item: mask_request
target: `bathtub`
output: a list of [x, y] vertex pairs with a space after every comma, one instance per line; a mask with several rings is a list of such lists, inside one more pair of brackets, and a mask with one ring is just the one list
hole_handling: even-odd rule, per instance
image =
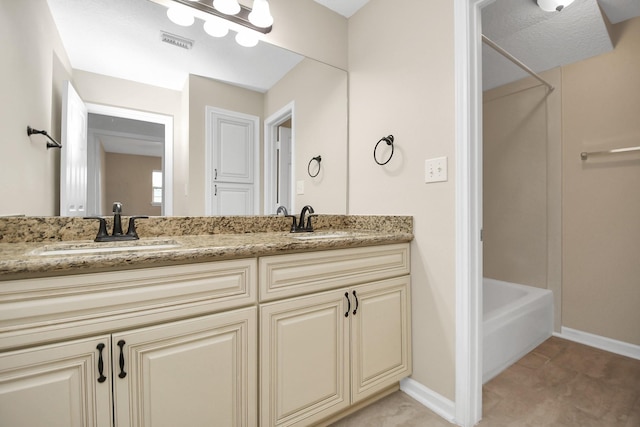
[[483, 384], [497, 375], [551, 336], [553, 331], [553, 296], [550, 290], [485, 278], [483, 282]]

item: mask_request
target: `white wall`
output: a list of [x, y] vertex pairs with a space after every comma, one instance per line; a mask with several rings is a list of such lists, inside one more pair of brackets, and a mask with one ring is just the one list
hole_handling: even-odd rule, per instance
[[24, 214], [29, 215], [57, 215], [59, 208], [58, 178], [59, 172], [59, 149], [46, 149], [46, 137], [39, 135], [27, 136], [26, 129], [28, 125], [40, 130], [45, 130], [56, 139], [60, 140], [61, 79], [70, 77], [71, 69], [45, 0], [1, 0], [0, 5], [0, 34], [2, 58], [0, 69], [0, 91], [2, 98], [0, 105], [0, 137], [2, 152], [0, 159], [0, 215]]
[[[454, 155], [455, 119], [454, 115], [453, 2], [446, 0], [372, 0], [349, 20], [349, 88], [349, 214], [398, 214], [414, 216], [415, 239], [412, 245], [412, 290], [414, 379], [452, 401], [455, 390], [455, 230], [454, 225], [455, 210]], [[448, 156], [449, 180], [443, 183], [424, 184], [424, 159], [441, 156]], [[395, 135], [395, 156], [385, 167], [374, 163], [372, 151], [377, 141], [388, 134]]]

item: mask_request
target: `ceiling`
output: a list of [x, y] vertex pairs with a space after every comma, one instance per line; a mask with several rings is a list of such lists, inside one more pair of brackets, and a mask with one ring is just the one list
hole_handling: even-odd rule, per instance
[[[640, 15], [640, 0], [578, 0], [560, 12], [544, 12], [537, 5], [535, 0], [497, 0], [482, 9], [482, 26], [484, 35], [506, 50], [536, 72], [540, 72], [575, 62], [611, 51], [614, 47], [607, 30], [603, 13], [611, 23], [615, 24]], [[518, 80], [529, 75], [487, 45], [483, 45], [483, 89], [491, 89]], [[314, 0], [347, 17], [351, 16], [369, 0]]]
[[[605, 23], [605, 18], [614, 24], [640, 15], [640, 0], [577, 0], [560, 12], [543, 12], [533, 0], [497, 0], [482, 10], [482, 22], [483, 34], [535, 71], [540, 72], [612, 51], [614, 47]], [[526, 77], [526, 73], [485, 44], [483, 48], [483, 88], [490, 89]]]
[[[166, 8], [149, 0], [47, 0], [73, 68], [99, 73], [176, 90], [182, 89], [189, 74], [201, 75], [264, 92], [274, 84], [301, 60], [302, 56], [265, 43], [252, 48], [241, 48], [234, 41], [232, 35], [219, 39], [208, 36], [203, 30], [201, 21], [190, 27], [179, 27], [166, 18]], [[611, 51], [614, 47], [605, 24], [605, 16], [614, 24], [640, 15], [640, 0], [577, 0], [560, 12], [543, 12], [533, 0], [496, 0], [482, 10], [483, 33], [535, 71], [539, 72]], [[526, 77], [526, 73], [484, 44], [483, 49], [483, 85], [486, 90]], [[369, 0], [314, 0], [348, 18], [366, 4]], [[161, 29], [195, 41], [193, 49], [187, 50], [159, 42]]]
[[368, 2], [370, 0], [313, 0], [318, 3], [348, 18], [350, 17]]
[[[236, 85], [264, 92], [276, 83], [291, 69], [302, 60], [302, 56], [267, 43], [260, 43], [252, 48], [241, 47], [234, 41], [233, 32], [222, 38], [215, 38], [205, 34], [201, 20], [189, 27], [177, 26], [166, 17], [167, 8], [150, 0], [47, 0], [48, 4], [73, 68], [176, 90], [182, 90], [190, 73], [223, 81]], [[187, 50], [161, 41], [161, 30], [194, 41], [192, 48]]]

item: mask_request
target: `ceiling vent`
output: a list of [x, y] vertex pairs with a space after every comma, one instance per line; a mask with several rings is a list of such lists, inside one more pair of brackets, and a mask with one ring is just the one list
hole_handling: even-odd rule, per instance
[[186, 49], [190, 49], [193, 47], [194, 41], [186, 38], [162, 31], [161, 32], [161, 41], [179, 47]]

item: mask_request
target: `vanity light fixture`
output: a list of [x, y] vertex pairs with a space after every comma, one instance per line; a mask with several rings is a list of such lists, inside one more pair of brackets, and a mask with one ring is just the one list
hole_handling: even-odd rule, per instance
[[254, 0], [253, 6], [253, 10], [249, 13], [248, 18], [250, 22], [259, 27], [264, 28], [270, 27], [273, 23], [273, 18], [270, 12], [269, 4], [267, 0]]
[[178, 25], [187, 27], [192, 25], [195, 21], [194, 16], [184, 9], [177, 7], [170, 7], [167, 11], [167, 17], [174, 23]]
[[270, 13], [268, 0], [254, 0], [254, 10], [239, 4], [237, 0], [212, 0], [153, 0], [168, 7], [167, 14], [170, 20], [179, 25], [188, 26], [193, 24], [195, 17], [204, 20], [204, 31], [214, 37], [225, 37], [230, 29], [237, 33], [235, 38], [237, 43], [246, 47], [251, 47], [256, 45], [263, 34], [267, 34], [272, 30], [273, 18]]
[[229, 31], [229, 28], [227, 24], [224, 20], [213, 17], [204, 22], [203, 27], [206, 33], [213, 37], [223, 37], [227, 35]]
[[214, 0], [213, 3], [214, 8], [223, 13], [227, 15], [235, 15], [239, 13], [241, 9], [240, 5], [237, 0]]
[[259, 35], [253, 31], [247, 30], [240, 30], [236, 35], [235, 39], [238, 44], [245, 47], [253, 47], [257, 45], [259, 41]]
[[570, 5], [575, 0], [537, 0], [537, 4], [543, 11], [547, 12], [562, 11], [566, 7]]

